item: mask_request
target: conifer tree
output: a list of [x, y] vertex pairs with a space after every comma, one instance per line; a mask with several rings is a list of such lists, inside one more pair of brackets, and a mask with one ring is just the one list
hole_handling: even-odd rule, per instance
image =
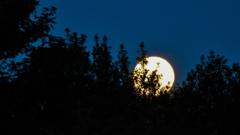
[[117, 64], [120, 74], [119, 73], [120, 77], [119, 75], [120, 83], [121, 85], [128, 84], [130, 81], [130, 75], [129, 66], [130, 64], [127, 51], [124, 46], [124, 44], [121, 44], [120, 47], [120, 49], [118, 53], [118, 59]]
[[96, 34], [95, 36], [95, 45], [93, 48], [93, 53], [92, 51], [93, 59], [93, 70], [95, 78], [97, 82], [95, 82], [99, 85], [103, 86], [107, 89], [108, 85], [109, 87], [113, 81], [113, 74], [112, 74], [114, 70], [114, 66], [112, 61], [112, 57], [110, 51], [109, 52], [110, 46], [107, 45], [107, 37], [105, 36], [103, 37], [102, 42], [103, 43], [99, 43], [99, 38]]

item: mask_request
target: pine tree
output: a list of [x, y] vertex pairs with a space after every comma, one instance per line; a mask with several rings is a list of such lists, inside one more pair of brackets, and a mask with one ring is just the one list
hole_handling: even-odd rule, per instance
[[99, 39], [97, 35], [95, 37], [95, 45], [93, 48], [93, 53], [92, 51], [93, 59], [93, 71], [95, 75], [94, 75], [96, 80], [99, 86], [100, 85], [106, 87], [106, 88], [112, 83], [113, 79], [112, 73], [114, 70], [114, 66], [112, 62], [112, 57], [110, 51], [109, 52], [110, 46], [107, 45], [107, 37], [105, 36], [103, 37], [101, 45], [99, 42]]
[[126, 84], [130, 83], [130, 75], [129, 66], [130, 64], [127, 51], [124, 46], [124, 44], [121, 44], [120, 47], [120, 49], [118, 53], [118, 59], [117, 64], [119, 71], [119, 78], [121, 86], [125, 84], [128, 85]]

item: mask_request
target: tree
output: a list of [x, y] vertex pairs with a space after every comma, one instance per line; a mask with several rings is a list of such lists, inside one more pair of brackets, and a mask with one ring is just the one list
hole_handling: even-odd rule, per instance
[[124, 46], [124, 44], [121, 44], [120, 47], [120, 49], [118, 53], [118, 59], [117, 64], [119, 71], [120, 74], [118, 75], [120, 75], [119, 78], [121, 86], [125, 84], [128, 84], [130, 81], [130, 77], [129, 64], [130, 64], [127, 51]]
[[[49, 36], [44, 45], [33, 49], [30, 56], [30, 64], [12, 85], [17, 89], [20, 89], [18, 95], [21, 102], [18, 109], [13, 113], [19, 117], [17, 118], [25, 118], [28, 124], [32, 123], [33, 129], [36, 134], [35, 128], [40, 128], [47, 132], [55, 131], [67, 134], [75, 127], [79, 117], [78, 115], [79, 107], [89, 94], [88, 94], [90, 83], [92, 81], [90, 72], [91, 63], [89, 58], [89, 54], [86, 49], [85, 43], [86, 39], [85, 35], [79, 35], [76, 33], [69, 33], [69, 37], [61, 37]], [[40, 125], [35, 125], [37, 123]]]
[[[29, 93], [25, 93], [20, 89], [22, 88], [17, 85], [16, 81], [20, 74], [27, 71], [26, 70], [29, 65], [29, 59], [25, 59], [19, 62], [16, 61], [18, 55], [22, 56], [27, 55], [32, 51], [32, 47], [42, 40], [46, 38], [49, 32], [52, 28], [55, 21], [54, 15], [56, 11], [56, 7], [45, 8], [41, 14], [37, 14], [36, 8], [40, 2], [37, 0], [10, 0], [2, 0], [0, 3], [1, 32], [0, 41], [1, 42], [0, 49], [0, 61], [1, 65], [0, 70], [0, 86], [3, 93], [0, 95], [3, 95], [1, 103], [2, 109], [4, 113], [3, 114], [1, 110], [1, 119], [4, 118], [2, 125], [8, 125], [8, 123], [12, 123], [5, 129], [8, 129], [7, 133], [12, 134], [21, 133], [30, 133], [34, 130], [40, 130], [36, 125], [36, 123], [29, 124], [33, 120], [35, 115], [36, 108], [35, 108], [38, 104], [33, 108], [29, 109], [24, 99], [26, 98], [21, 95], [26, 95]], [[23, 124], [21, 121], [23, 121], [28, 124]], [[28, 117], [27, 114], [31, 114]], [[28, 126], [28, 129], [24, 128]]]
[[107, 87], [111, 86], [114, 82], [113, 77], [114, 79], [114, 75], [113, 73], [115, 70], [115, 66], [114, 66], [112, 61], [112, 57], [109, 50], [110, 48], [111, 47], [107, 45], [107, 37], [105, 36], [103, 37], [102, 42], [103, 43], [99, 43], [99, 39], [97, 35], [95, 35], [95, 45], [93, 48], [93, 53], [92, 51], [93, 59], [93, 71], [95, 79], [97, 84], [96, 85], [102, 88], [104, 89], [102, 90], [110, 89]]
[[30, 54], [29, 52], [31, 52], [33, 47], [37, 44], [41, 44], [41, 40], [44, 41], [48, 36], [51, 29], [52, 29], [55, 22], [55, 18], [54, 16], [56, 11], [55, 7], [44, 8], [42, 13], [40, 14], [37, 13], [36, 8], [39, 4], [39, 0], [24, 0], [20, 1], [16, 0], [8, 1], [9, 0], [4, 0], [0, 2], [0, 9], [1, 25], [0, 27], [1, 31], [1, 35], [0, 39], [1, 43], [0, 48], [0, 63], [5, 63], [0, 66], [1, 73], [0, 78], [4, 77], [6, 82], [10, 81], [14, 81], [17, 77], [25, 68], [28, 64], [29, 59], [24, 59], [20, 62], [15, 60], [19, 57], [24, 57]]
[[[237, 94], [233, 94], [234, 88], [235, 90], [239, 86], [237, 76], [239, 76], [238, 67], [236, 63], [232, 67], [227, 64], [227, 59], [223, 56], [215, 54], [212, 50], [207, 57], [203, 56], [201, 57], [200, 64], [197, 64], [196, 67], [189, 72], [186, 80], [176, 91], [174, 99], [174, 107], [182, 116], [186, 120], [180, 120], [180, 123], [186, 123], [178, 125], [194, 125], [195, 128], [202, 131], [200, 134], [211, 133], [226, 133], [226, 131], [232, 131], [231, 134], [237, 133], [236, 127], [232, 123], [239, 120], [239, 112], [236, 108], [239, 104], [235, 99]], [[228, 123], [228, 125], [225, 124]]]
[[[157, 74], [157, 69], [153, 71], [151, 71], [147, 68], [148, 60], [146, 55], [147, 53], [145, 49], [144, 50], [144, 45], [143, 41], [140, 45], [140, 50], [139, 55], [137, 58], [138, 63], [138, 67], [136, 67], [133, 73], [133, 79], [136, 91], [140, 96], [145, 96], [151, 99], [154, 96], [159, 96], [159, 95], [164, 93], [164, 88], [161, 88], [161, 84], [159, 83], [162, 78], [162, 76], [161, 74]], [[159, 66], [159, 65], [160, 64], [156, 65]]]
[[37, 0], [24, 0], [20, 1], [16, 0], [8, 1], [10, 0], [2, 0], [0, 3], [1, 7], [0, 8], [0, 16], [2, 21], [1, 24], [1, 35], [0, 39], [2, 43], [0, 47], [0, 60], [4, 57], [12, 57], [16, 56], [19, 52], [24, 51], [24, 49], [28, 49], [33, 43], [42, 38], [46, 37], [53, 26], [55, 22], [55, 18], [54, 16], [56, 11], [56, 7], [44, 8], [43, 12], [39, 15], [35, 11], [37, 6], [39, 5], [39, 1]]
[[226, 90], [228, 89], [229, 80], [231, 77], [231, 67], [227, 65], [227, 61], [225, 57], [223, 56], [217, 55], [213, 52], [210, 52], [210, 53], [207, 58], [207, 60], [203, 55], [201, 58], [201, 63], [197, 65], [195, 69], [194, 69], [188, 74], [187, 79], [185, 86], [186, 87], [190, 87], [194, 90], [192, 91], [198, 92], [202, 95], [204, 96], [205, 95], [207, 99], [205, 100], [212, 100], [212, 98], [226, 94], [230, 91]]

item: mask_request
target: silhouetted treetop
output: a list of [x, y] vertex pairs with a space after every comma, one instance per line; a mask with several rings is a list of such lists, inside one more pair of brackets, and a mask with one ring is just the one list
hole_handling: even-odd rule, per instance
[[186, 87], [188, 86], [194, 90], [199, 92], [203, 94], [207, 94], [216, 95], [226, 94], [226, 90], [229, 84], [229, 80], [231, 77], [232, 72], [231, 68], [228, 64], [227, 66], [227, 61], [225, 57], [220, 55], [216, 55], [214, 52], [210, 52], [210, 53], [207, 57], [203, 56], [201, 58], [200, 64], [197, 64], [195, 68], [188, 74], [186, 82]]
[[123, 85], [127, 83], [129, 83], [130, 79], [130, 73], [129, 69], [130, 63], [128, 56], [128, 53], [124, 46], [124, 44], [121, 44], [120, 47], [120, 49], [118, 53], [118, 59], [116, 64], [117, 64], [119, 71], [119, 75], [120, 83]]
[[36, 8], [39, 4], [39, 0], [10, 0], [12, 1], [6, 0], [2, 0], [0, 3], [0, 10], [1, 24], [0, 28], [1, 30], [1, 34], [0, 59], [1, 59], [6, 56], [14, 56], [24, 49], [26, 49], [32, 45], [32, 43], [33, 43], [42, 38], [46, 37], [53, 26], [55, 22], [55, 18], [54, 16], [56, 11], [56, 7], [45, 8], [41, 14], [37, 14], [36, 12]]
[[112, 59], [112, 58], [109, 48], [110, 50], [110, 46], [107, 45], [107, 40], [106, 36], [103, 37], [102, 42], [103, 43], [99, 43], [99, 39], [97, 35], [95, 35], [95, 45], [94, 45], [92, 54], [93, 56], [93, 68], [94, 76], [95, 76], [97, 80], [102, 81], [103, 84], [108, 83], [111, 81], [112, 81], [112, 74], [111, 74], [114, 69]]

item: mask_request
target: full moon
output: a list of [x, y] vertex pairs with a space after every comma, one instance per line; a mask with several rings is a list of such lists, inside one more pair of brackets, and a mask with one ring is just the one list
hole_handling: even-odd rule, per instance
[[146, 59], [137, 63], [136, 67], [134, 68], [133, 75], [134, 86], [136, 91], [138, 95], [150, 95], [157, 96], [161, 95], [162, 92], [166, 92], [170, 91], [174, 83], [175, 77], [174, 71], [173, 68], [170, 63], [166, 60], [160, 57], [154, 56], [150, 56], [152, 57], [146, 57]]

